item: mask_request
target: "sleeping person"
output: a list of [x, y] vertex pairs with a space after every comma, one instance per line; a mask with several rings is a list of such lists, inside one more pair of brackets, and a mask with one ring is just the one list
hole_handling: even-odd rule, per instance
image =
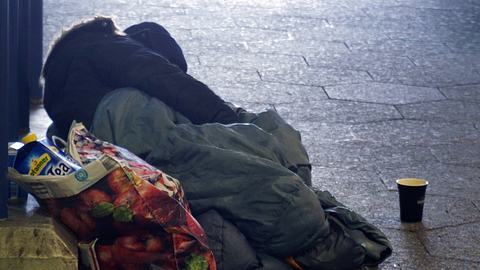
[[128, 149], [149, 163], [180, 180], [193, 213], [205, 229], [216, 258], [218, 269], [240, 270], [245, 269], [357, 269], [367, 266], [376, 266], [391, 254], [391, 245], [383, 233], [357, 214], [338, 202], [327, 191], [312, 190], [309, 158], [298, 133], [274, 111], [251, 113], [228, 104], [204, 84], [187, 74], [187, 64], [177, 43], [163, 27], [155, 23], [147, 22], [132, 26], [121, 33], [110, 18], [99, 17], [74, 26], [55, 42], [49, 54], [43, 70], [46, 111], [53, 121], [53, 126], [49, 131], [65, 137], [72, 121], [83, 122], [97, 137]]

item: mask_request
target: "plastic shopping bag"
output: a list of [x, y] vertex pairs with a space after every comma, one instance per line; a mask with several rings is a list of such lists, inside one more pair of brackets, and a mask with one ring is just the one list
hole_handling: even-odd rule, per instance
[[80, 124], [76, 124], [71, 127], [67, 144], [67, 153], [81, 164], [82, 168], [71, 174], [64, 176], [35, 176], [21, 175], [12, 169], [8, 170], [11, 177], [48, 207], [50, 213], [73, 231], [81, 242], [80, 247], [86, 250], [87, 258], [83, 260], [93, 269], [109, 270], [118, 269], [131, 270], [135, 269], [216, 270], [213, 254], [206, 244], [206, 237], [202, 228], [191, 214], [179, 181], [155, 168], [128, 151], [122, 148], [96, 138]]

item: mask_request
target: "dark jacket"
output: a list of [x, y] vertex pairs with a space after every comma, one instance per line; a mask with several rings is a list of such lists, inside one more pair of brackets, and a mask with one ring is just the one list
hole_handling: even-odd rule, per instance
[[237, 117], [233, 110], [219, 97], [205, 85], [184, 72], [180, 67], [170, 62], [150, 46], [152, 42], [148, 39], [144, 42], [119, 32], [110, 18], [96, 18], [95, 20], [79, 25], [63, 35], [53, 47], [47, 59], [43, 72], [45, 87], [44, 103], [46, 111], [57, 127], [65, 135], [72, 121], [83, 122], [88, 128], [92, 120], [96, 107], [105, 94], [117, 88], [130, 86], [141, 90], [148, 94], [161, 100], [196, 124], [212, 122], [228, 123], [237, 122]]

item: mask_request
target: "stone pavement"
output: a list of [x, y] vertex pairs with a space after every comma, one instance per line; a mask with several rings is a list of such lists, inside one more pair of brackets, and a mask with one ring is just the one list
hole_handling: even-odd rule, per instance
[[[189, 64], [189, 73], [213, 88], [221, 97], [252, 110], [274, 107], [301, 132], [313, 164], [314, 186], [330, 191], [340, 200], [381, 228], [390, 238], [394, 246], [394, 253], [380, 269], [480, 269], [480, 2], [476, 0], [278, 0], [263, 1], [243, 0], [44, 0], [45, 52], [55, 33], [74, 22], [96, 14], [114, 15], [121, 27], [146, 20], [155, 21], [167, 27], [185, 50]], [[401, 224], [399, 218], [395, 179], [401, 177], [420, 177], [430, 181], [426, 198], [424, 222], [420, 224]], [[37, 121], [36, 127], [42, 128], [49, 123]]]

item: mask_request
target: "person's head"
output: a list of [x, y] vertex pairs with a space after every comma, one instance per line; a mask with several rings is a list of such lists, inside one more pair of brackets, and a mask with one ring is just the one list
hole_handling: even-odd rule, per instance
[[169, 62], [178, 66], [183, 72], [187, 73], [187, 64], [185, 59], [181, 48], [176, 41], [164, 27], [156, 23], [152, 22], [143, 22], [138, 24], [131, 26], [124, 30], [127, 35], [133, 39], [166, 58]]
[[42, 71], [42, 77], [44, 78], [48, 75], [49, 67], [49, 63], [53, 56], [57, 54], [61, 49], [63, 45], [76, 38], [82, 33], [86, 33], [111, 34], [125, 35], [115, 24], [112, 18], [103, 16], [96, 16], [93, 18], [74, 23], [73, 25], [68, 28], [62, 30], [61, 32], [55, 39], [50, 46], [46, 61]]

